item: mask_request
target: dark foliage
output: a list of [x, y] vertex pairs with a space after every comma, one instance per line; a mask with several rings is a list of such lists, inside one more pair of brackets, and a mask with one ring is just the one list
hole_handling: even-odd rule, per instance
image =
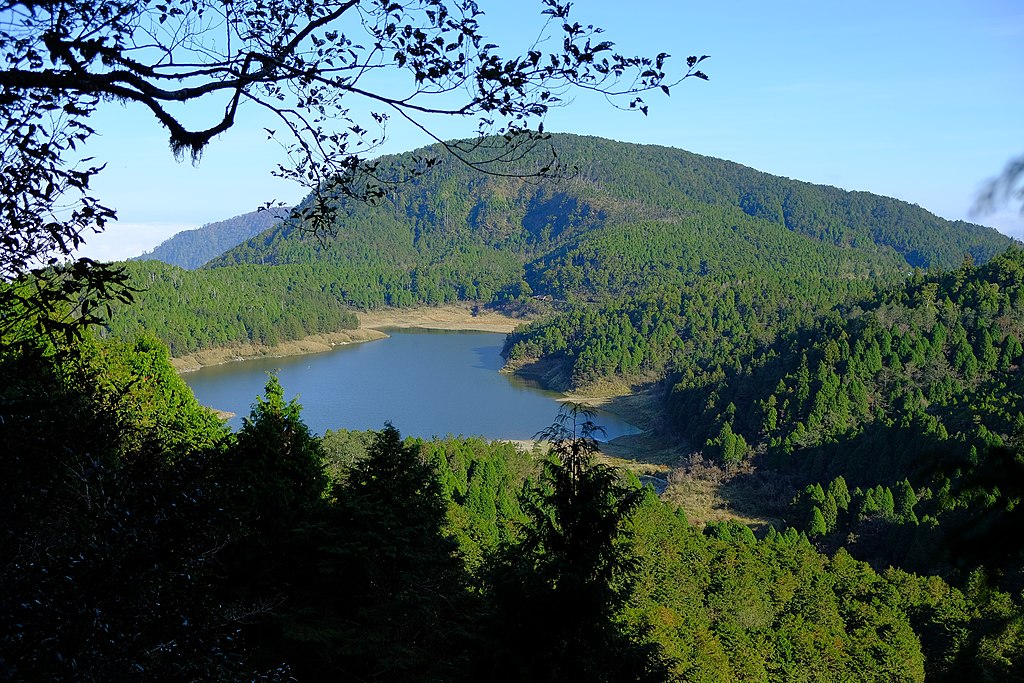
[[155, 343], [142, 342], [131, 347], [87, 345], [70, 359], [57, 363], [48, 355], [6, 351], [0, 360], [0, 446], [5, 474], [0, 485], [0, 554], [4, 559], [0, 572], [0, 676], [12, 680], [69, 680], [188, 679], [255, 675], [235, 641], [236, 627], [214, 595], [210, 558], [228, 538], [224, 517], [211, 491], [211, 464], [223, 450], [224, 430], [212, 415], [200, 408], [167, 363], [166, 349]]
[[550, 443], [550, 453], [539, 482], [526, 490], [523, 502], [528, 521], [521, 539], [503, 549], [486, 571], [492, 612], [488, 617], [489, 641], [485, 644], [481, 675], [491, 680], [526, 681], [620, 681], [663, 680], [669, 675], [657, 644], [643, 641], [644, 632], [632, 632], [617, 620], [630, 597], [637, 560], [630, 550], [627, 521], [646, 495], [642, 489], [622, 484], [616, 471], [593, 462], [598, 430], [585, 410], [573, 406], [560, 413], [558, 421], [541, 435]]

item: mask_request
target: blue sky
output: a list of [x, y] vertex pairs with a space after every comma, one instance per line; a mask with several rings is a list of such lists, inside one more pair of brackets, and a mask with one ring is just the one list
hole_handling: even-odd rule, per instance
[[[703, 66], [711, 81], [688, 80], [667, 96], [651, 93], [649, 116], [617, 111], [595, 96], [583, 96], [548, 115], [545, 129], [676, 147], [733, 161], [782, 176], [896, 197], [922, 206], [945, 218], [974, 220], [1024, 239], [1024, 219], [1015, 207], [976, 217], [970, 212], [979, 187], [1024, 150], [1024, 5], [1020, 0], [807, 2], [737, 0], [733, 2], [698, 3], [662, 1], [576, 0], [574, 19], [603, 27], [622, 53], [671, 53], [680, 67], [688, 54], [710, 54]], [[93, 187], [119, 213], [119, 224], [91, 241], [84, 254], [100, 258], [120, 258], [138, 254], [175, 232], [249, 211], [267, 200], [299, 201], [302, 189], [269, 176], [280, 154], [262, 132], [263, 121], [251, 116], [213, 142], [198, 165], [172, 160], [163, 130], [144, 110], [109, 105], [93, 121], [100, 134], [88, 151], [109, 165]], [[487, 14], [482, 24], [493, 41], [511, 49], [526, 47], [542, 24], [531, 0], [478, 0]], [[394, 124], [384, 152], [401, 152], [431, 142], [420, 134]], [[440, 131], [445, 138], [472, 134], [474, 120], [446, 122]]]

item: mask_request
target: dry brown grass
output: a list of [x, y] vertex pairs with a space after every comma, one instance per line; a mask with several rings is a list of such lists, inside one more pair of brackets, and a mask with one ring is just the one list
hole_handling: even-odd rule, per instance
[[376, 329], [364, 329], [363, 328], [309, 336], [303, 339], [270, 346], [253, 343], [232, 345], [228, 347], [204, 350], [197, 353], [171, 359], [172, 366], [180, 373], [193, 371], [206, 366], [215, 365], [252, 358], [294, 356], [328, 351], [336, 346], [384, 338], [388, 336]]
[[699, 454], [694, 454], [681, 466], [673, 469], [669, 476], [669, 486], [662, 498], [671, 504], [681, 506], [691, 523], [698, 526], [721, 521], [734, 520], [750, 527], [757, 532], [766, 531], [769, 525], [780, 529], [785, 526], [784, 516], [795, 491], [793, 484], [787, 478], [758, 471], [753, 464], [737, 471], [728, 471], [707, 461]]
[[595, 396], [590, 394], [574, 394], [564, 399], [612, 412], [644, 430], [641, 434], [622, 436], [602, 445], [599, 460], [641, 475], [648, 475], [669, 482], [661, 498], [670, 504], [681, 506], [692, 524], [700, 526], [715, 522], [733, 520], [753, 528], [756, 532], [766, 530], [769, 525], [780, 527], [788, 504], [792, 497], [792, 486], [786, 479], [761, 473], [752, 465], [739, 470], [727, 471], [705, 459], [684, 441], [661, 437], [662, 403], [659, 392], [653, 387], [628, 395]]
[[475, 331], [509, 333], [518, 326], [529, 321], [524, 318], [510, 317], [493, 311], [481, 309], [474, 314], [472, 305], [449, 305], [436, 307], [389, 309], [358, 313], [361, 328], [383, 329], [392, 328], [414, 328]]

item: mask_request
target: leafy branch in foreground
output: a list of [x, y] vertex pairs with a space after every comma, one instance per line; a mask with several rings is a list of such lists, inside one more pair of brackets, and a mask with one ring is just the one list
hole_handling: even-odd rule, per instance
[[[266, 133], [285, 148], [289, 159], [273, 173], [311, 189], [314, 195], [294, 216], [315, 231], [331, 230], [332, 206], [338, 197], [380, 198], [387, 184], [403, 178], [384, 176], [365, 156], [383, 143], [390, 118], [399, 117], [438, 142], [436, 123], [452, 117], [477, 119], [478, 138], [442, 144], [449, 155], [481, 171], [496, 174], [544, 139], [542, 120], [551, 107], [561, 105], [569, 93], [583, 90], [601, 93], [621, 108], [648, 111], [641, 95], [653, 90], [665, 91], [688, 77], [707, 78], [697, 67], [704, 57], [691, 56], [681, 77], [666, 72], [667, 54], [634, 57], [617, 53], [599, 28], [572, 20], [569, 3], [542, 0], [539, 38], [522, 54], [504, 55], [485, 38], [482, 9], [472, 0], [334, 0], [312, 3], [301, 0], [86, 0], [82, 2], [10, 0], [0, 4], [0, 53], [0, 115], [5, 121], [0, 143], [4, 179], [0, 185], [0, 279], [8, 283], [70, 258], [91, 232], [100, 232], [117, 216], [90, 193], [89, 183], [104, 167], [80, 154], [95, 131], [87, 122], [103, 102], [141, 105], [167, 130], [172, 153], [196, 161], [212, 139], [235, 125], [245, 105], [267, 113], [279, 123]], [[424, 156], [402, 171], [402, 177], [414, 176], [437, 161]], [[553, 152], [538, 167], [513, 173], [546, 175], [556, 167]], [[482, 143], [486, 134], [499, 134], [502, 144]], [[103, 293], [85, 290], [84, 297], [96, 299]], [[195, 112], [215, 112], [207, 121]]]
[[1008, 203], [1020, 203], [1019, 210], [1024, 214], [1024, 155], [1020, 155], [1008, 161], [1002, 172], [997, 176], [985, 182], [977, 196], [973, 209], [974, 213], [979, 214], [993, 212]]

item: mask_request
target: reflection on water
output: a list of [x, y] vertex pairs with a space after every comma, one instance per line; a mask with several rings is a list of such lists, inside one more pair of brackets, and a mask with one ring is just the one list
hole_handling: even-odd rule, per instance
[[[400, 330], [383, 340], [345, 346], [320, 354], [244, 361], [209, 367], [183, 376], [203, 404], [237, 414], [228, 423], [237, 429], [266, 382], [267, 373], [277, 371], [287, 399], [298, 394], [306, 424], [317, 434], [329, 429], [377, 429], [390, 420], [405, 436], [479, 435], [488, 438], [529, 439], [552, 422], [559, 409], [558, 393], [541, 390], [530, 380], [499, 373], [504, 335], [495, 333]], [[599, 412], [595, 420], [606, 429], [608, 439], [638, 431], [635, 427], [610, 414]]]

